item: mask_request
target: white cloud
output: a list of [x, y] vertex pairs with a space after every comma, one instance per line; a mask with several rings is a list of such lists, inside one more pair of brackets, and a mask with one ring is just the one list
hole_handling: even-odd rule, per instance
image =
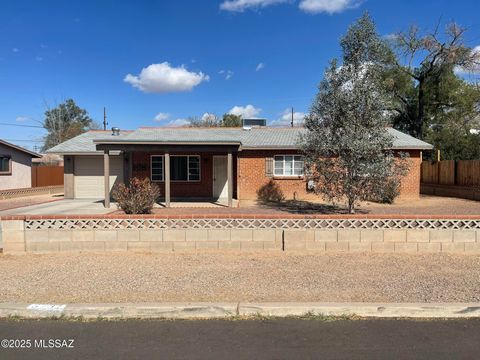
[[211, 113], [204, 113], [201, 118], [202, 121], [208, 122], [212, 122], [216, 120], [216, 115]]
[[383, 40], [384, 39], [388, 41], [394, 41], [398, 38], [398, 34], [396, 33], [389, 33], [391, 34], [387, 34], [383, 36]]
[[159, 121], [167, 120], [170, 116], [171, 115], [167, 113], [163, 113], [162, 112], [158, 113], [154, 118], [154, 121], [161, 122]]
[[49, 47], [43, 43], [39, 43], [41, 44], [39, 45], [41, 49], [42, 48], [43, 49], [47, 49]]
[[20, 51], [18, 48], [14, 47], [13, 49], [12, 47], [12, 52], [16, 53]]
[[156, 64], [152, 64], [147, 67], [142, 69], [139, 75], [126, 74], [124, 81], [144, 92], [149, 93], [160, 93], [179, 92], [190, 91], [196, 86], [205, 81], [209, 81], [209, 76], [201, 72], [189, 72], [183, 65], [179, 67], [173, 67], [167, 62]]
[[187, 119], [183, 118], [180, 118], [176, 119], [169, 122], [164, 126], [171, 127], [179, 127], [186, 126], [190, 125], [190, 121]]
[[31, 118], [27, 116], [17, 116], [16, 119], [17, 122], [22, 122], [27, 121]]
[[480, 73], [480, 45], [475, 47], [474, 47], [472, 51], [476, 56], [476, 65], [475, 65], [471, 68], [467, 69], [459, 66], [454, 67], [454, 72], [459, 75], [479, 75]]
[[[271, 122], [270, 125], [273, 126], [291, 126], [291, 122], [292, 118], [291, 108], [287, 108], [280, 114], [280, 118]], [[294, 126], [302, 125], [304, 123], [304, 119], [306, 115], [304, 112], [295, 112], [295, 110], [293, 114]]]
[[220, 69], [219, 74], [224, 75], [225, 75], [225, 80], [228, 80], [233, 76], [234, 72], [230, 70], [221, 70]]
[[243, 118], [253, 118], [259, 115], [262, 110], [262, 109], [254, 107], [253, 105], [248, 105], [244, 106], [235, 106], [227, 112], [230, 114], [240, 116]]
[[359, 0], [301, 0], [299, 6], [300, 9], [308, 13], [316, 14], [317, 13], [326, 13], [331, 14], [343, 12], [345, 10], [357, 7], [360, 5], [361, 1]]
[[257, 72], [265, 68], [265, 64], [261, 62], [262, 63], [260, 63], [256, 66], [256, 70]]
[[36, 56], [35, 59], [38, 63], [39, 62], [43, 61], [43, 57], [39, 56]]
[[289, 0], [228, 0], [220, 3], [220, 9], [222, 10], [236, 12], [242, 12], [248, 9], [254, 9], [261, 8], [273, 5], [289, 2]]

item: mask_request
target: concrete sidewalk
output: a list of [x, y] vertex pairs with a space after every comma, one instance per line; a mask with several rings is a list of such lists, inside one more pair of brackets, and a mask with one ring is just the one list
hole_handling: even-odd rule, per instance
[[52, 201], [29, 205], [30, 206], [17, 207], [10, 209], [0, 211], [0, 216], [15, 215], [60, 215], [64, 214], [73, 215], [103, 215], [117, 210], [117, 207], [113, 202], [109, 209], [104, 208], [103, 200], [99, 199], [78, 199], [72, 200], [63, 198], [56, 201]]
[[154, 303], [98, 304], [22, 304], [6, 303], [0, 304], [0, 318], [18, 317], [39, 319], [61, 317], [71, 318], [120, 320], [125, 319], [211, 319], [241, 317], [292, 317], [313, 316], [379, 318], [480, 318], [480, 303], [337, 303], [242, 303], [232, 302], [228, 303]]

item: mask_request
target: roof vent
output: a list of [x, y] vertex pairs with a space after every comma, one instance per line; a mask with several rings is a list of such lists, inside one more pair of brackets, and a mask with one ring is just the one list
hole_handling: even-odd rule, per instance
[[119, 136], [120, 134], [120, 128], [116, 127], [112, 127], [112, 136]]

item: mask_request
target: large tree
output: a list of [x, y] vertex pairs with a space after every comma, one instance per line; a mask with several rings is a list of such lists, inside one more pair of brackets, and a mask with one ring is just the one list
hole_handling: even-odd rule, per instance
[[214, 114], [206, 113], [200, 118], [190, 118], [190, 126], [193, 127], [242, 127], [242, 120], [241, 116], [230, 114], [224, 114], [222, 118], [220, 118]]
[[225, 127], [241, 127], [242, 125], [242, 117], [238, 115], [230, 114], [224, 114], [222, 120], [222, 126]]
[[43, 126], [48, 132], [44, 139], [44, 145], [41, 151], [44, 151], [52, 147], [78, 135], [92, 128], [98, 128], [98, 126], [88, 115], [87, 111], [77, 106], [73, 99], [69, 99], [54, 108], [48, 109], [45, 113], [45, 118], [43, 122]]
[[393, 139], [386, 130], [387, 120], [385, 109], [387, 105], [387, 96], [383, 82], [385, 56], [389, 56], [388, 48], [376, 32], [374, 25], [368, 14], [364, 14], [348, 31], [341, 41], [343, 53], [343, 62], [340, 67], [334, 58], [319, 86], [319, 92], [311, 107], [305, 125], [308, 130], [302, 140], [308, 174], [315, 184], [315, 191], [327, 200], [335, 203], [346, 200], [349, 210], [352, 214], [359, 201], [385, 196], [387, 191], [398, 192], [401, 175], [405, 174], [406, 161], [396, 159], [392, 151]]
[[466, 69], [474, 67], [478, 64], [478, 54], [465, 44], [464, 35], [466, 30], [456, 24], [447, 24], [445, 31], [441, 33], [439, 25], [432, 33], [422, 33], [417, 26], [413, 26], [406, 32], [394, 34], [392, 44], [397, 53], [387, 76], [389, 89], [392, 96], [392, 101], [389, 108], [396, 113], [394, 121], [395, 127], [408, 132], [419, 139], [424, 139], [431, 125], [437, 123], [436, 115], [440, 112], [448, 112], [457, 105], [452, 98], [456, 89], [450, 85], [459, 86], [454, 80], [454, 69], [460, 67]]

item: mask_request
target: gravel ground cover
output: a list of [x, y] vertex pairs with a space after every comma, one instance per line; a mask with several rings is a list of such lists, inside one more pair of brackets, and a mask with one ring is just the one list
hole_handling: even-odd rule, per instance
[[208, 301], [308, 301], [341, 302], [470, 302], [480, 301], [480, 256], [452, 255], [437, 254], [431, 255], [392, 255], [378, 254], [312, 255], [208, 253], [198, 254], [161, 254], [112, 253], [108, 254], [58, 254], [52, 255], [0, 256], [0, 271], [2, 275], [0, 302], [53, 302], [58, 303]]

